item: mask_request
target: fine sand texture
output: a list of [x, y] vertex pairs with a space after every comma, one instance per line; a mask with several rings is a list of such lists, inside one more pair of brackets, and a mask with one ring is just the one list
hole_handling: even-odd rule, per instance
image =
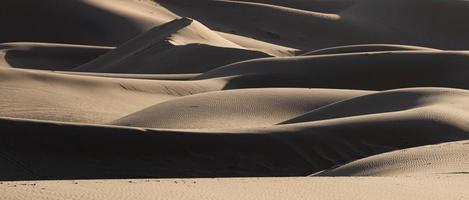
[[469, 33], [469, 1], [455, 0], [105, 0], [51, 0], [31, 1], [3, 0], [0, 6], [0, 199], [260, 199], [469, 199]]
[[429, 178], [389, 177], [381, 177], [377, 178], [371, 177], [347, 178], [340, 177], [328, 178], [323, 177], [311, 178], [274, 178], [224, 179], [165, 179], [161, 180], [149, 179], [107, 180], [53, 181], [4, 182], [0, 184], [0, 192], [5, 199], [33, 199], [44, 200], [81, 199], [85, 200], [104, 199], [141, 199], [145, 200], [156, 199], [180, 199], [184, 200], [197, 199], [221, 199], [232, 200], [243, 199], [254, 200], [309, 199], [313, 198], [329, 200], [340, 199], [358, 200], [369, 199], [382, 199], [386, 200], [403, 199], [427, 199], [431, 200], [464, 199], [469, 195], [467, 188], [467, 176], [451, 176], [447, 175], [433, 179]]

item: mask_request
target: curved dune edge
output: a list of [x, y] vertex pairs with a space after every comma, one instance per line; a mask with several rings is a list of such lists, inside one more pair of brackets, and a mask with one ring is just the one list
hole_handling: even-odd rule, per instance
[[336, 54], [353, 53], [362, 52], [376, 52], [385, 51], [383, 52], [390, 51], [408, 51], [412, 50], [419, 51], [439, 51], [436, 49], [428, 48], [415, 46], [403, 45], [381, 44], [365, 44], [361, 45], [356, 45], [340, 46], [321, 49], [315, 50], [300, 55], [305, 56], [313, 55]]
[[90, 199], [149, 199], [166, 198], [183, 200], [196, 198], [201, 199], [208, 199], [213, 198], [222, 199], [308, 199], [312, 197], [325, 200], [340, 199], [360, 200], [367, 199], [393, 199], [397, 197], [409, 197], [421, 199], [441, 200], [448, 199], [459, 199], [468, 196], [469, 192], [465, 187], [468, 183], [468, 176], [455, 176], [447, 175], [429, 178], [422, 177], [418, 178], [406, 178], [402, 177], [396, 178], [387, 177], [377, 178], [364, 177], [352, 178], [329, 178], [325, 177], [303, 178], [296, 177], [288, 178], [260, 178], [238, 179], [137, 179], [115, 180], [36, 181], [4, 182], [0, 184], [0, 197], [7, 199], [64, 199], [77, 198], [85, 200]]
[[[359, 116], [370, 116], [374, 115], [378, 118], [381, 115], [387, 115], [389, 119], [393, 115], [402, 117], [414, 114], [421, 116], [421, 119], [428, 119], [438, 121], [445, 121], [452, 118], [452, 114], [455, 118], [454, 122], [458, 121], [462, 122], [467, 112], [465, 104], [467, 100], [469, 93], [465, 90], [442, 88], [428, 88], [411, 88], [391, 90], [379, 92], [347, 99], [321, 107], [310, 112], [281, 123], [282, 124], [287, 124], [338, 119], [347, 118], [351, 118]], [[439, 120], [437, 116], [441, 116], [443, 120]]]

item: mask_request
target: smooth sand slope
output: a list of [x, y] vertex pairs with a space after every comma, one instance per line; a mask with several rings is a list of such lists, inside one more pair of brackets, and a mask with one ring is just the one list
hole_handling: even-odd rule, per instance
[[7, 0], [0, 3], [0, 177], [0, 199], [293, 199], [467, 199], [469, 122], [469, 29], [466, 22], [469, 15], [469, 2], [457, 0], [288, 0], [65, 0], [19, 1]]
[[176, 81], [154, 81], [138, 79], [106, 78], [90, 76], [70, 75], [40, 71], [13, 69], [0, 69], [0, 110], [1, 116], [62, 121], [94, 123], [104, 123], [114, 120], [147, 107], [176, 97], [181, 96], [216, 90], [222, 87], [209, 81], [180, 82]]
[[270, 126], [296, 116], [329, 104], [346, 99], [370, 93], [365, 91], [341, 90], [315, 89], [277, 88], [266, 88], [264, 89], [255, 89], [233, 90], [205, 93], [189, 96], [172, 101], [157, 104], [112, 122], [112, 124], [118, 125], [140, 127], [187, 129], [226, 128], [241, 128]]

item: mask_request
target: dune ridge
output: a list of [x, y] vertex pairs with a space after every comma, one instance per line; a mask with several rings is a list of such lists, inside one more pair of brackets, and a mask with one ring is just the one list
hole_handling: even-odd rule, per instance
[[[264, 53], [246, 49], [218, 35], [194, 20], [186, 18], [180, 18], [172, 21], [152, 29], [109, 52], [87, 63], [73, 69], [73, 71], [111, 72], [152, 73], [198, 73], [206, 71], [210, 69], [209, 67], [215, 67], [234, 62], [249, 59], [270, 56]], [[184, 56], [186, 60], [181, 62], [179, 56]], [[208, 62], [209, 58], [216, 58]], [[135, 66], [130, 69], [129, 65]]]

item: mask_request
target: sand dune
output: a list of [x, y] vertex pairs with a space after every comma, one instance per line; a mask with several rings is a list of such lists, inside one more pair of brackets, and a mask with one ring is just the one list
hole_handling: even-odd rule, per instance
[[61, 74], [39, 71], [12, 69], [0, 69], [0, 116], [76, 122], [99, 123], [105, 123], [119, 118], [154, 104], [168, 100], [175, 97], [216, 90], [221, 87], [216, 84], [203, 84], [204, 81], [188, 82], [166, 81], [159, 81], [155, 82], [147, 80], [136, 79], [104, 78], [89, 76], [82, 76]]
[[[180, 177], [284, 176], [304, 176], [361, 158], [393, 150], [457, 140], [469, 139], [466, 128], [423, 120], [413, 122], [416, 126], [406, 125], [403, 119], [385, 121], [381, 119], [355, 120], [338, 120], [334, 122], [321, 122], [263, 128], [247, 129], [215, 130], [206, 131], [198, 130], [177, 131], [173, 130], [155, 130], [149, 129], [64, 123], [3, 118], [0, 122], [0, 128], [5, 131], [3, 135], [2, 165], [7, 169], [0, 172], [3, 180], [67, 179], [130, 178], [157, 177], [161, 178]], [[389, 124], [403, 124], [390, 130]]]
[[[187, 18], [181, 18], [155, 28], [127, 42], [102, 56], [72, 70], [77, 71], [136, 73], [194, 73], [207, 71], [213, 68], [238, 61], [262, 57], [270, 57], [264, 53], [246, 49], [232, 42], [227, 40], [205, 27], [199, 23]], [[184, 60], [179, 59], [183, 56]]]
[[[235, 1], [189, 1], [181, 0], [171, 1], [163, 0], [158, 2], [171, 11], [181, 16], [188, 16], [199, 21], [214, 30], [246, 36], [284, 46], [295, 48], [311, 48], [325, 46], [330, 46], [329, 42], [331, 39], [325, 39], [326, 35], [331, 38], [333, 34], [349, 31], [345, 26], [349, 26], [342, 23], [339, 15], [309, 11], [281, 6], [258, 3]], [[349, 32], [344, 38], [360, 36], [354, 32]], [[236, 13], [244, 13], [241, 21]], [[319, 29], [313, 29], [310, 27], [322, 27]], [[223, 18], [218, 17], [223, 15]]]
[[[5, 153], [4, 166], [21, 164], [22, 168], [13, 168], [14, 173], [7, 170], [0, 177], [11, 180], [38, 179], [117, 178], [142, 177], [197, 177], [242, 176], [301, 176], [338, 166], [362, 158], [390, 151], [430, 144], [469, 139], [467, 120], [464, 102], [467, 95], [465, 90], [436, 88], [428, 89], [420, 89], [416, 88], [370, 94], [342, 101], [321, 107], [305, 115], [301, 119], [309, 117], [309, 121], [292, 121], [287, 124], [261, 127], [241, 128], [243, 122], [251, 127], [257, 123], [249, 123], [249, 117], [236, 116], [241, 123], [238, 128], [234, 127], [232, 116], [224, 117], [217, 107], [207, 108], [214, 114], [214, 118], [186, 119], [182, 118], [192, 113], [180, 114], [176, 109], [173, 114], [164, 110], [168, 103], [174, 107], [184, 107], [177, 102], [185, 102], [184, 98], [152, 107], [156, 112], [140, 113], [128, 118], [132, 123], [142, 123], [155, 118], [150, 114], [161, 112], [170, 119], [158, 118], [151, 125], [159, 125], [159, 120], [166, 122], [161, 126], [172, 126], [177, 128], [172, 116], [179, 117], [184, 124], [190, 128], [196, 119], [201, 124], [198, 128], [206, 128], [208, 123], [217, 123], [218, 127], [226, 124], [229, 129], [212, 129], [192, 129], [188, 130], [127, 128], [116, 126], [91, 125], [3, 118], [0, 122], [0, 128], [5, 131], [4, 135]], [[326, 119], [317, 119], [309, 116], [331, 107], [341, 112], [331, 120], [327, 114], [323, 114]], [[363, 101], [355, 99], [362, 99], [369, 109], [355, 114], [353, 103]], [[405, 102], [409, 105], [385, 104], [378, 98]], [[208, 94], [190, 96], [189, 102], [197, 103], [197, 96], [202, 99]], [[263, 120], [250, 118], [264, 124], [277, 120], [272, 117]], [[234, 106], [225, 112], [242, 112], [242, 108], [238, 109]], [[63, 163], [51, 166], [47, 163], [62, 159]], [[323, 104], [329, 101], [326, 95], [321, 95]], [[340, 94], [347, 97], [347, 93], [337, 91], [335, 95]], [[345, 112], [350, 112], [352, 116], [341, 116]], [[240, 91], [232, 91], [230, 95], [234, 95]], [[251, 90], [251, 95], [259, 91]], [[317, 102], [321, 105], [321, 99], [317, 98]], [[256, 114], [263, 114], [260, 109]], [[408, 109], [401, 112], [397, 109]], [[317, 91], [324, 93], [333, 91]]]
[[[363, 116], [375, 114], [392, 115], [403, 115], [415, 113], [428, 113], [421, 118], [428, 118], [428, 120], [443, 121], [447, 120], [452, 122], [456, 122], [464, 118], [468, 108], [465, 104], [469, 95], [466, 90], [447, 89], [435, 88], [417, 88], [413, 89], [402, 89], [380, 92], [349, 99], [325, 106], [314, 110], [306, 114], [287, 121], [282, 124], [307, 122], [358, 116]], [[441, 114], [442, 119], [436, 116], [431, 116], [431, 114]], [[454, 120], [449, 119], [454, 116]], [[385, 117], [390, 119], [393, 117]], [[447, 113], [440, 113], [442, 112], [449, 112]], [[462, 125], [465, 123], [459, 123]]]
[[457, 0], [157, 0], [61, 0], [21, 1], [8, 0], [0, 2], [0, 176], [0, 192], [0, 199], [152, 199], [156, 198], [171, 199], [312, 199], [467, 199], [469, 122], [469, 27], [466, 22], [469, 15], [469, 2]]
[[281, 87], [279, 86], [351, 89], [376, 90], [382, 90], [407, 87], [419, 87], [423, 86], [440, 87], [469, 88], [466, 77], [468, 72], [469, 54], [464, 51], [388, 51], [384, 52], [367, 52], [295, 57], [283, 58], [268, 58], [249, 60], [220, 67], [202, 74], [195, 79], [200, 79], [227, 77], [229, 83], [226, 88], [237, 87]]
[[[314, 49], [345, 45], [375, 43], [406, 44], [445, 49], [467, 49], [468, 44], [467, 37], [469, 29], [465, 24], [465, 20], [468, 16], [467, 10], [469, 5], [466, 1], [451, 0], [447, 1], [435, 0], [397, 0], [393, 1], [379, 0], [321, 1], [310, 0], [306, 1], [274, 1], [272, 6], [271, 1], [247, 0], [242, 1], [224, 0], [159, 0], [158, 2], [169, 10], [181, 16], [186, 16], [196, 19], [212, 29], [234, 33], [293, 48], [308, 49]], [[324, 6], [315, 6], [322, 3], [334, 7], [336, 9], [320, 9]], [[309, 3], [309, 8], [301, 5]], [[240, 17], [238, 13], [246, 13]], [[438, 19], [433, 20], [436, 15]]]
[[160, 103], [127, 116], [112, 122], [112, 124], [118, 125], [139, 127], [184, 129], [219, 128], [240, 128], [270, 126], [293, 117], [332, 103], [357, 96], [370, 93], [365, 91], [340, 90], [303, 89], [281, 88], [265, 89], [229, 90], [228, 91], [204, 93], [197, 95], [193, 95], [164, 103]]
[[273, 56], [280, 56], [278, 57], [287, 56], [292, 56], [298, 54], [298, 52], [302, 52], [300, 50], [283, 46], [278, 45], [255, 39], [248, 37], [238, 35], [234, 34], [215, 31], [216, 33], [232, 42], [237, 44], [245, 48], [246, 48], [263, 52]]
[[453, 174], [462, 176], [469, 173], [468, 150], [469, 146], [467, 141], [447, 143], [436, 145], [425, 146], [391, 152], [378, 155], [355, 161], [331, 170], [327, 170], [316, 174], [316, 176], [408, 176], [420, 176], [424, 177], [444, 175], [449, 175]]

